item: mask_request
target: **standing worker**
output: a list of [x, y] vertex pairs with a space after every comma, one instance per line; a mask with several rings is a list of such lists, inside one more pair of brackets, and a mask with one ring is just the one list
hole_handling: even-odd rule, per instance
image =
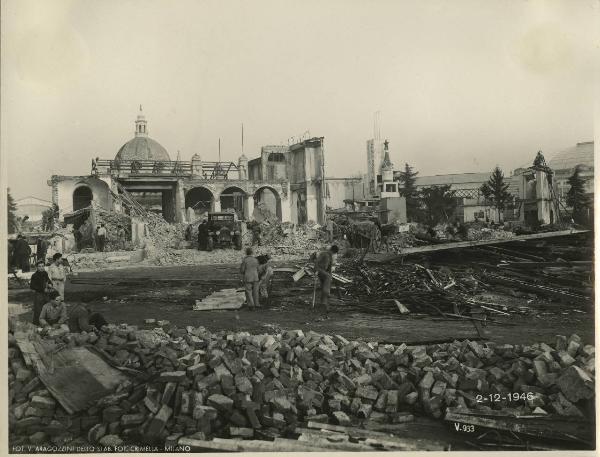
[[43, 261], [45, 266], [45, 264], [47, 252], [49, 245], [48, 241], [44, 239], [40, 236], [37, 241], [36, 251], [36, 255], [37, 259], [38, 262]]
[[33, 317], [32, 323], [37, 326], [40, 326], [39, 317], [43, 307], [48, 300], [47, 293], [50, 291], [52, 283], [45, 269], [45, 262], [39, 259], [36, 266], [37, 270], [32, 276], [30, 282], [30, 287], [34, 292]]
[[19, 268], [24, 272], [30, 272], [30, 258], [32, 251], [24, 236], [22, 235], [18, 235], [15, 245], [13, 253], [13, 262], [17, 268]]
[[53, 263], [48, 269], [48, 274], [54, 288], [60, 295], [64, 300], [64, 291], [66, 279], [66, 272], [63, 263], [62, 258], [62, 254], [56, 253], [53, 257]]
[[339, 251], [338, 245], [332, 245], [330, 249], [326, 251], [322, 251], [317, 257], [315, 266], [320, 284], [320, 303], [324, 310], [324, 318], [328, 320], [329, 308], [329, 300], [332, 281], [332, 269], [335, 257]]
[[332, 219], [330, 218], [327, 219], [326, 228], [328, 236], [328, 241], [329, 243], [333, 243], [334, 239], [334, 223]]
[[126, 234], [125, 230], [122, 225], [118, 224], [117, 229], [117, 233], [118, 247], [121, 251], [125, 249], [125, 244]]
[[254, 258], [252, 248], [246, 248], [246, 256], [242, 261], [240, 271], [245, 289], [246, 299], [249, 309], [253, 310], [260, 306], [259, 301], [259, 276], [258, 271], [259, 263], [255, 256]]
[[103, 253], [105, 245], [106, 241], [107, 233], [104, 222], [103, 224], [102, 222], [100, 227], [97, 231], [98, 243], [98, 251]]
[[269, 296], [270, 284], [271, 278], [273, 275], [273, 269], [269, 263], [271, 258], [269, 254], [258, 256], [257, 257], [259, 264], [258, 270], [259, 278], [259, 296], [268, 300]]
[[206, 220], [202, 220], [198, 227], [198, 250], [206, 250], [207, 248], [208, 239], [209, 233], [208, 225]]

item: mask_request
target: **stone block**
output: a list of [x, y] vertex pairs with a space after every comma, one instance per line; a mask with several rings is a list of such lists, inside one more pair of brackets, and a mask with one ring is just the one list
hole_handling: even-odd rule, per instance
[[347, 414], [341, 411], [336, 411], [332, 413], [337, 423], [342, 426], [347, 426], [351, 425], [351, 421]]
[[218, 411], [231, 412], [233, 407], [233, 400], [223, 395], [215, 394], [208, 397], [208, 404], [218, 410]]
[[235, 385], [237, 389], [238, 390], [243, 393], [247, 394], [251, 394], [253, 392], [253, 388], [252, 384], [248, 378], [247, 377], [238, 375], [235, 379]]
[[125, 427], [129, 427], [137, 425], [141, 425], [146, 419], [146, 415], [143, 413], [136, 413], [134, 414], [126, 414], [122, 416], [121, 417], [120, 421], [122, 426]]
[[100, 445], [114, 448], [114, 447], [119, 446], [123, 444], [123, 441], [118, 435], [114, 434], [108, 434], [110, 435], [106, 435], [99, 439], [99, 443]]
[[547, 363], [542, 360], [534, 360], [534, 370], [537, 377], [539, 378], [544, 375], [548, 373], [548, 369], [546, 364]]
[[218, 417], [218, 413], [216, 409], [210, 406], [199, 405], [195, 405], [193, 413], [193, 419], [199, 420], [205, 418], [210, 422]]
[[177, 388], [178, 384], [174, 382], [167, 382], [163, 391], [162, 397], [161, 399], [161, 403], [169, 405], [170, 404], [173, 397]]
[[428, 371], [419, 383], [419, 387], [424, 390], [429, 391], [432, 387], [435, 381], [434, 377], [432, 372]]
[[107, 424], [102, 423], [98, 424], [97, 424], [90, 428], [87, 435], [88, 442], [93, 443], [98, 443], [99, 440], [106, 434], [107, 428]]
[[45, 432], [39, 431], [29, 436], [28, 440], [30, 444], [36, 445], [40, 445], [48, 441], [48, 437]]
[[155, 414], [159, 411], [160, 405], [158, 401], [154, 398], [153, 397], [145, 396], [143, 402], [144, 406], [150, 411]]
[[181, 382], [185, 380], [187, 376], [185, 371], [169, 371], [167, 372], [162, 372], [159, 376], [158, 381], [161, 382], [172, 382], [176, 383]]
[[431, 394], [434, 395], [443, 395], [443, 394], [446, 389], [447, 384], [445, 382], [441, 381], [436, 381], [433, 386], [431, 390]]
[[103, 421], [109, 423], [119, 421], [122, 416], [124, 415], [124, 411], [120, 407], [116, 406], [109, 406], [102, 411], [102, 415]]
[[236, 427], [231, 427], [230, 426], [229, 431], [230, 436], [235, 437], [250, 438], [254, 437], [254, 431], [252, 428]]
[[25, 368], [19, 368], [16, 372], [16, 380], [21, 381], [19, 382], [25, 383], [31, 379], [33, 375], [32, 371]]
[[359, 418], [366, 419], [371, 415], [373, 408], [371, 405], [367, 404], [361, 404], [360, 407], [357, 412], [357, 415]]
[[589, 400], [594, 396], [594, 382], [590, 376], [581, 369], [575, 366], [569, 366], [558, 379], [556, 382], [561, 391], [570, 402], [577, 402], [582, 399]]
[[166, 405], [162, 405], [158, 412], [150, 422], [145, 432], [147, 439], [153, 440], [157, 438], [163, 431], [169, 418], [170, 418], [173, 412], [171, 408]]
[[54, 410], [56, 406], [56, 401], [52, 398], [47, 397], [43, 396], [33, 396], [30, 403], [30, 407], [46, 410]]
[[355, 395], [358, 397], [366, 399], [375, 401], [378, 397], [378, 390], [371, 386], [359, 386], [356, 390]]

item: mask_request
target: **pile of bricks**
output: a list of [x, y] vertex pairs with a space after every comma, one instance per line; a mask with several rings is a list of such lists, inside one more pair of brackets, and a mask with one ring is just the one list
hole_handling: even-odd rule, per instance
[[[295, 428], [309, 421], [347, 426], [369, 421], [388, 423], [404, 422], [419, 414], [441, 419], [446, 407], [466, 407], [483, 410], [508, 408], [522, 414], [531, 414], [593, 417], [594, 381], [594, 347], [582, 344], [577, 334], [567, 338], [559, 335], [553, 347], [544, 343], [527, 346], [464, 341], [426, 346], [381, 345], [297, 330], [271, 335], [211, 333], [203, 328], [177, 328], [163, 321], [162, 338], [148, 338], [146, 333], [128, 325], [112, 326], [100, 335], [69, 334], [58, 337], [67, 347], [91, 343], [104, 351], [119, 365], [144, 372], [145, 381], [133, 378], [86, 411], [70, 416], [58, 405], [33, 372], [25, 367], [13, 337], [9, 338], [10, 443], [64, 443], [75, 439], [105, 445], [126, 442], [176, 444], [181, 438], [205, 440], [214, 438], [271, 439], [291, 434]], [[508, 403], [481, 400], [495, 394], [503, 397], [517, 393], [518, 398]]]

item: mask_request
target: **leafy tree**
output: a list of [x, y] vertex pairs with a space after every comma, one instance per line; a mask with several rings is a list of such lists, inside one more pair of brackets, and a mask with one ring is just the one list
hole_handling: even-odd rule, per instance
[[568, 206], [572, 207], [572, 216], [576, 223], [583, 223], [587, 222], [587, 209], [589, 208], [590, 202], [589, 198], [585, 191], [585, 179], [580, 176], [580, 171], [579, 167], [576, 167], [574, 173], [568, 180], [568, 182], [571, 186], [567, 194], [566, 201]]
[[495, 207], [498, 213], [498, 220], [502, 221], [502, 213], [506, 207], [507, 203], [511, 200], [512, 196], [508, 191], [509, 184], [504, 181], [504, 176], [502, 171], [499, 167], [495, 167], [488, 181], [482, 185], [480, 189], [484, 197], [489, 201], [490, 201], [492, 206]]
[[440, 186], [434, 186], [422, 189], [419, 193], [420, 200], [424, 208], [426, 221], [429, 225], [434, 225], [443, 221], [448, 221], [457, 206], [457, 202], [453, 191], [450, 190], [450, 185], [444, 185]]
[[416, 176], [418, 175], [408, 163], [405, 163], [404, 171], [401, 171], [396, 178], [401, 184], [399, 191], [400, 195], [406, 198], [406, 202], [407, 216], [408, 220], [414, 220], [417, 216], [419, 207], [418, 194], [416, 187]]
[[8, 227], [8, 234], [16, 233], [19, 229], [17, 218], [16, 214], [17, 206], [11, 194], [9, 189], [7, 189], [7, 205], [8, 217], [7, 221]]

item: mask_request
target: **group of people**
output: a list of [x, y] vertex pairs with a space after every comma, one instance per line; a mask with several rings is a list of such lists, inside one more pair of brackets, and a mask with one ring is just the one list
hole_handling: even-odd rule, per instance
[[19, 234], [14, 242], [8, 242], [8, 251], [9, 269], [15, 268], [19, 269], [23, 272], [30, 272], [30, 262], [32, 251], [25, 237], [21, 234]]
[[[273, 274], [273, 269], [269, 262], [271, 258], [269, 255], [253, 256], [253, 249], [250, 247], [246, 249], [246, 255], [242, 261], [240, 268], [241, 279], [244, 284], [247, 305], [249, 310], [255, 310], [260, 307], [260, 297], [268, 298], [270, 281]], [[315, 260], [316, 278], [319, 282], [319, 302], [324, 314], [325, 319], [329, 318], [329, 300], [331, 292], [333, 270], [335, 265], [339, 249], [337, 245], [332, 245], [329, 249], [321, 252], [317, 255]]]
[[[96, 229], [96, 247], [98, 252], [104, 252], [108, 238], [108, 235], [106, 227], [104, 223], [101, 223]], [[121, 250], [125, 249], [126, 240], [127, 236], [125, 229], [121, 224], [117, 224], [117, 229], [116, 236], [117, 248]]]
[[36, 271], [32, 276], [30, 282], [30, 288], [34, 291], [33, 324], [44, 329], [55, 328], [67, 325], [70, 332], [77, 332], [99, 330], [108, 323], [100, 313], [92, 313], [84, 304], [77, 304], [68, 311], [64, 301], [66, 274], [66, 267], [63, 263], [62, 254], [56, 253], [53, 257], [53, 262], [46, 271], [44, 260], [37, 260]]
[[268, 299], [271, 278], [273, 274], [273, 269], [269, 262], [271, 258], [268, 254], [254, 257], [253, 253], [253, 249], [250, 247], [246, 249], [246, 256], [242, 261], [240, 268], [241, 279], [244, 284], [246, 300], [249, 310], [255, 310], [260, 307], [260, 297]]

